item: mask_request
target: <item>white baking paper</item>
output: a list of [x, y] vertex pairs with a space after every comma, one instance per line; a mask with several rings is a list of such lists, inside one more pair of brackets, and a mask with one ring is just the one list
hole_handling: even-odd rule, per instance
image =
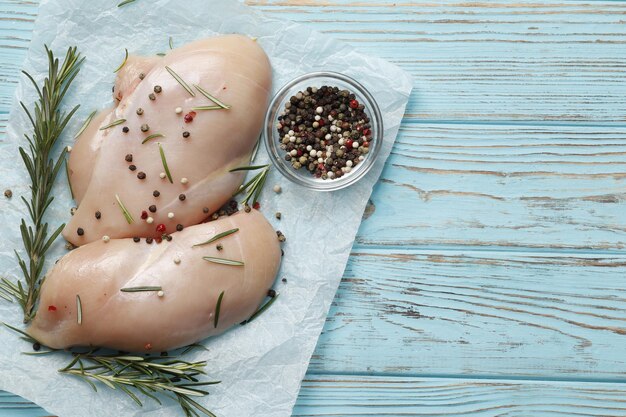
[[[292, 185], [273, 169], [261, 202], [262, 211], [287, 238], [281, 271], [275, 285], [281, 296], [269, 310], [251, 324], [234, 328], [222, 336], [204, 341], [209, 351], [195, 351], [188, 358], [207, 360], [209, 376], [223, 382], [210, 388], [211, 395], [200, 401], [220, 417], [289, 416], [297, 397], [300, 385], [346, 264], [367, 201], [393, 145], [412, 85], [409, 75], [383, 60], [361, 54], [351, 46], [309, 29], [304, 25], [269, 19], [234, 0], [205, 1], [201, 0], [139, 0], [121, 8], [116, 7], [117, 1], [65, 0], [43, 0], [24, 69], [41, 81], [47, 68], [44, 43], [61, 56], [70, 45], [76, 45], [87, 58], [66, 100], [68, 104], [80, 103], [80, 110], [67, 129], [63, 142], [68, 145], [87, 114], [110, 103], [114, 71], [123, 58], [124, 47], [134, 54], [153, 54], [167, 50], [170, 35], [176, 47], [191, 40], [222, 33], [240, 33], [255, 37], [269, 55], [273, 69], [274, 92], [292, 78], [310, 71], [327, 70], [341, 72], [358, 80], [373, 94], [382, 111], [385, 131], [383, 146], [375, 166], [365, 178], [347, 189], [331, 193], [315, 192]], [[4, 328], [0, 332], [0, 388], [21, 395], [60, 417], [178, 416], [182, 414], [174, 402], [166, 402], [161, 408], [148, 399], [141, 410], [124, 394], [102, 387], [96, 394], [82, 381], [56, 373], [70, 357], [63, 353], [46, 356], [29, 356], [19, 353], [32, 347]], [[6, 136], [0, 141], [0, 172], [2, 189], [11, 188], [14, 194], [12, 199], [0, 198], [0, 216], [3, 232], [0, 241], [0, 274], [13, 278], [20, 276], [13, 250], [23, 251], [18, 225], [26, 210], [20, 196], [29, 198], [27, 174], [18, 157], [17, 145], [26, 145], [22, 133], [31, 131], [18, 103], [21, 99], [29, 108], [37, 95], [23, 76], [16, 92]], [[61, 172], [48, 219], [53, 226], [67, 221], [72, 203], [65, 180]], [[19, 326], [21, 316], [19, 306], [0, 299], [0, 320]], [[64, 242], [60, 238], [50, 253], [49, 264], [65, 253]], [[268, 161], [266, 150], [262, 146], [256, 161]], [[274, 184], [281, 184], [283, 191], [277, 196], [271, 189]], [[283, 213], [282, 221], [276, 220], [273, 215], [277, 210]]]

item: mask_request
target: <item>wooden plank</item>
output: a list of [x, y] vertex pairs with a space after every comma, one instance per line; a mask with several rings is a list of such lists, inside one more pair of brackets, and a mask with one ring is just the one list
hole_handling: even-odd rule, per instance
[[626, 384], [597, 384], [554, 382], [541, 382], [498, 380], [480, 380], [416, 378], [370, 377], [318, 375], [308, 377], [303, 383], [300, 397], [293, 413], [293, 417], [401, 416], [531, 416], [536, 417], [559, 416], [626, 416]]
[[626, 339], [626, 255], [564, 255], [533, 253], [466, 251], [418, 251], [398, 250], [394, 252], [372, 250], [353, 252], [309, 369], [313, 373], [360, 373], [455, 376], [487, 375], [491, 376], [625, 381], [626, 359], [619, 348]]
[[403, 127], [372, 198], [375, 209], [369, 218], [363, 222], [357, 237], [357, 244], [380, 246], [412, 245], [429, 248], [460, 245], [566, 249], [623, 250], [626, 245], [626, 218], [624, 207], [626, 194], [626, 128], [555, 126], [459, 124], [412, 124]]

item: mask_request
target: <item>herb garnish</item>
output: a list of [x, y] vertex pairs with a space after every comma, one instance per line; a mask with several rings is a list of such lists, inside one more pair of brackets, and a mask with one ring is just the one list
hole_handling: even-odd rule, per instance
[[123, 1], [117, 5], [117, 7], [121, 7], [127, 4], [132, 3], [137, 0], [125, 0]]
[[244, 325], [250, 323], [268, 309], [276, 300], [280, 294], [278, 292], [272, 297], [249, 318], [241, 323], [239, 324]]
[[170, 49], [174, 49], [173, 46], [173, 39], [170, 35], [169, 40], [169, 45]]
[[242, 167], [236, 168], [230, 171], [233, 172], [243, 170], [254, 170], [262, 168], [264, 169], [261, 172], [257, 174], [249, 181], [240, 187], [238, 191], [233, 194], [233, 197], [245, 191], [247, 193], [245, 198], [240, 202], [243, 204], [249, 204], [250, 200], [252, 200], [252, 204], [256, 203], [261, 193], [267, 177], [270, 168], [268, 164], [264, 166], [260, 166]]
[[222, 299], [223, 299], [224, 291], [222, 291], [219, 296], [217, 302], [215, 311], [214, 322], [214, 328], [217, 328], [218, 324], [220, 311], [221, 307]]
[[109, 124], [100, 128], [99, 130], [105, 130], [123, 123], [126, 122], [126, 119], [117, 119]]
[[74, 46], [68, 49], [62, 64], [46, 46], [45, 48], [48, 59], [48, 74], [41, 89], [30, 74], [23, 72], [32, 83], [38, 94], [38, 100], [34, 103], [34, 111], [29, 111], [24, 103], [20, 102], [33, 127], [33, 135], [25, 135], [29, 145], [28, 152], [21, 146], [19, 152], [30, 178], [30, 201], [22, 198], [26, 204], [31, 225], [27, 226], [26, 221], [22, 219], [20, 229], [24, 246], [28, 259], [28, 263], [16, 252], [17, 259], [24, 276], [24, 285], [20, 279], [15, 284], [4, 277], [2, 280], [2, 290], [16, 298], [23, 310], [25, 323], [29, 322], [34, 316], [39, 297], [41, 286], [45, 278], [42, 274], [46, 253], [63, 229], [64, 225], [60, 226], [48, 236], [48, 224], [42, 220], [53, 199], [50, 195], [52, 187], [66, 156], [67, 148], [63, 148], [56, 162], [52, 159], [52, 151], [60, 136], [79, 106], [74, 107], [69, 113], [60, 112], [61, 103], [72, 82], [77, 75], [83, 60]]
[[155, 138], [164, 137], [164, 135], [160, 133], [156, 133], [148, 136], [142, 141], [142, 144], [144, 144], [150, 140]]
[[244, 263], [240, 261], [226, 259], [224, 258], [211, 257], [205, 256], [203, 259], [210, 262], [218, 264], [221, 264], [235, 266], [244, 266]]
[[174, 71], [168, 66], [165, 66], [166, 69], [172, 76], [191, 96], [195, 97], [195, 93], [193, 91], [185, 81]]
[[146, 292], [161, 291], [163, 287], [159, 286], [139, 286], [137, 287], [133, 287], [121, 288], [120, 291], [123, 292]]
[[68, 161], [65, 157], [64, 166], [65, 164], [65, 171], [68, 185], [70, 192], [72, 200], [73, 199], [75, 198], [74, 195], [70, 179], [69, 169], [68, 165]]
[[77, 293], [76, 297], [77, 311], [77, 322], [80, 326], [82, 323], [82, 303], [79, 295]]
[[224, 109], [220, 106], [197, 106], [199, 107], [194, 107], [190, 110], [197, 110], [201, 111], [208, 110], [219, 110]]
[[204, 242], [192, 245], [194, 246], [192, 247], [199, 246], [209, 244], [214, 242], [220, 239], [236, 232], [240, 230], [238, 228], [234, 228], [218, 234], [214, 236], [208, 240]]
[[79, 130], [74, 137], [74, 140], [76, 140], [84, 131], [90, 123], [94, 116], [95, 116], [97, 112], [95, 109], [94, 111], [90, 113]]
[[229, 170], [229, 172], [246, 171], [251, 170], [255, 170], [268, 167], [268, 165], [258, 165], [254, 166], [243, 166], [234, 168]]
[[129, 50], [125, 48], [125, 56], [123, 61], [114, 71], [114, 73], [116, 73], [122, 69], [126, 63], [129, 55], [128, 51]]
[[216, 104], [223, 109], [230, 109], [231, 107], [232, 106], [228, 105], [225, 104], [209, 93], [197, 84], [194, 84], [194, 87], [202, 94], [207, 98], [212, 101]]
[[158, 145], [161, 158], [164, 169], [167, 177], [171, 184], [173, 181], [167, 162], [161, 143], [157, 143]]
[[130, 213], [126, 208], [117, 194], [115, 196], [119, 206], [128, 224], [131, 224], [135, 221]]

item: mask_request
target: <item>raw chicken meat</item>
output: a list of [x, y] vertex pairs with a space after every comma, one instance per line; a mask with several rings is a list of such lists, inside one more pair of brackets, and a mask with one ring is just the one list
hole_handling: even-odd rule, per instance
[[[263, 301], [275, 278], [281, 257], [277, 235], [265, 218], [255, 209], [249, 213], [241, 212], [219, 220], [187, 228], [173, 235], [175, 239], [157, 244], [136, 243], [130, 238], [95, 242], [76, 249], [61, 259], [48, 274], [42, 288], [39, 310], [27, 332], [45, 345], [54, 348], [65, 348], [73, 346], [96, 346], [136, 352], [151, 351], [158, 352], [190, 344], [219, 333], [251, 316]], [[207, 261], [202, 257], [215, 257], [244, 262], [243, 266], [224, 265]], [[239, 230], [210, 244], [199, 246], [192, 246], [234, 228]], [[144, 287], [157, 286], [162, 288], [162, 296], [156, 291], [122, 292], [122, 288]], [[78, 324], [76, 295], [81, 300], [82, 322]], [[217, 302], [222, 291], [218, 325], [214, 327]], [[223, 250], [216, 249], [219, 242]]]
[[[244, 178], [245, 172], [228, 172], [233, 168], [248, 164], [251, 152], [261, 130], [271, 84], [271, 70], [267, 56], [254, 40], [238, 35], [228, 35], [193, 42], [169, 52], [165, 57], [129, 58], [118, 74], [114, 94], [119, 103], [114, 109], [105, 110], [98, 114], [79, 138], [70, 156], [69, 173], [72, 188], [79, 207], [63, 232], [64, 237], [73, 244], [80, 245], [101, 239], [105, 235], [112, 238], [160, 236], [155, 227], [162, 224], [168, 232], [173, 232], [178, 224], [185, 226], [198, 224], [227, 202]], [[220, 106], [200, 92], [196, 85], [230, 108], [206, 110], [192, 109], [203, 106]], [[171, 182], [165, 174], [164, 159], [171, 174]], [[188, 86], [195, 96], [186, 90], [176, 77]], [[108, 128], [104, 127], [121, 120], [126, 120]], [[123, 214], [122, 205], [132, 220]]]

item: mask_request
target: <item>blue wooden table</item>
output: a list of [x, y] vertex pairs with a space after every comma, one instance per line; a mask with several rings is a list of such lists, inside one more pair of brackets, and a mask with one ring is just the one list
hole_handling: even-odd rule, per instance
[[[367, 209], [345, 275], [315, 353], [294, 412], [294, 416], [406, 416], [429, 415], [524, 416], [565, 415], [626, 416], [626, 34], [626, 1], [576, 1], [400, 2], [389, 0], [260, 0], [247, 3], [275, 17], [307, 22], [370, 53], [393, 61], [414, 75], [415, 86], [395, 148]], [[4, 133], [8, 109], [37, 13], [37, 1], [0, 0], [0, 134]], [[9, 393], [0, 393], [0, 417], [33, 417], [47, 414]]]

